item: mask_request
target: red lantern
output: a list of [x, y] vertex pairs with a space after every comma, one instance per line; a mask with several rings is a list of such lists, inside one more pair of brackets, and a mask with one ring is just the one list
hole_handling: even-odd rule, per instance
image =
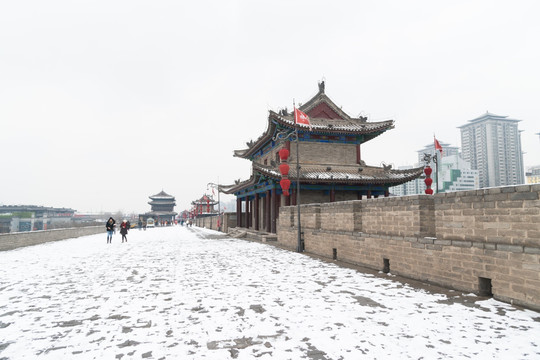
[[279, 150], [279, 156], [281, 161], [287, 160], [289, 156], [289, 150], [285, 148], [281, 148], [283, 149]]
[[429, 188], [428, 187], [425, 191], [426, 194], [431, 195], [433, 194], [433, 189]]
[[286, 190], [284, 190], [283, 193], [284, 196], [289, 196], [289, 192]]
[[289, 179], [285, 178], [284, 178], [280, 181], [280, 185], [283, 191], [288, 191], [290, 187], [291, 181]]
[[424, 169], [424, 173], [429, 177], [430, 176], [432, 172], [432, 168], [428, 166], [427, 165]]
[[282, 176], [287, 176], [289, 172], [290, 167], [289, 166], [287, 163], [283, 163], [279, 165], [279, 169]]
[[432, 185], [433, 179], [431, 178], [426, 178], [424, 181], [427, 187], [430, 187]]

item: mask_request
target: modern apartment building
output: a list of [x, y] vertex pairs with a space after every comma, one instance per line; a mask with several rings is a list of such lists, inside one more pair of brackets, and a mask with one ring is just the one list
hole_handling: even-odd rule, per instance
[[479, 176], [479, 184], [480, 188], [522, 184], [525, 183], [523, 159], [520, 134], [518, 127], [519, 120], [493, 114], [487, 112], [483, 115], [470, 121], [465, 125], [458, 127], [461, 131], [462, 153], [463, 159], [471, 164], [471, 169], [478, 170]]
[[462, 191], [478, 189], [479, 187], [479, 171], [470, 169], [470, 164], [462, 159], [460, 155], [456, 153], [455, 155], [444, 157], [439, 165], [439, 192], [443, 192]]

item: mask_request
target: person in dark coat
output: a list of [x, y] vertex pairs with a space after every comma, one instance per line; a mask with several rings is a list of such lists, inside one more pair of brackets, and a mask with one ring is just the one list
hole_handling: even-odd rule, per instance
[[129, 226], [129, 222], [128, 222], [125, 220], [124, 219], [120, 226], [120, 232], [122, 235], [122, 244], [124, 241], [127, 242], [127, 238], [126, 236], [128, 232]]
[[107, 236], [107, 243], [112, 243], [112, 237], [114, 232], [115, 220], [111, 217], [110, 217], [106, 224]]

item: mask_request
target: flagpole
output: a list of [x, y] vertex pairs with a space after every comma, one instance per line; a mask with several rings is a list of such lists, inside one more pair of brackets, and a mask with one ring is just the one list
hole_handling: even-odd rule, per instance
[[297, 125], [295, 126], [296, 146], [296, 158], [297, 162], [296, 166], [297, 178], [297, 187], [296, 196], [298, 225], [297, 244], [297, 252], [303, 252], [303, 248], [301, 238], [301, 223], [300, 218], [301, 214], [300, 209], [300, 176], [299, 153], [299, 138], [298, 134]]
[[439, 193], [439, 184], [438, 180], [439, 176], [439, 158], [436, 150], [435, 154], [436, 158], [435, 157], [436, 173], [436, 193]]
[[[443, 151], [442, 147], [438, 141], [435, 136], [435, 134], [433, 134], [434, 140], [434, 149], [435, 147], [434, 156], [435, 154], [433, 161], [435, 162], [436, 168], [436, 173], [435, 171], [436, 177], [436, 193], [439, 193], [439, 181], [438, 183], [439, 175], [439, 161], [442, 160], [442, 151]], [[438, 151], [440, 154], [440, 158], [437, 153]]]
[[[285, 129], [278, 131], [272, 139], [275, 141], [290, 139], [290, 141], [296, 141], [296, 199], [298, 228], [297, 237], [297, 252], [304, 252], [304, 247], [302, 242], [301, 221], [300, 198], [300, 168], [301, 170], [299, 159], [299, 133], [298, 128], [299, 128], [297, 116], [297, 110], [293, 98], [293, 104], [294, 112], [293, 110], [294, 124], [294, 132], [290, 132]], [[308, 122], [306, 123], [310, 126], [309, 119], [306, 115], [302, 113], [305, 119], [301, 119]], [[302, 112], [299, 109], [298, 112]], [[291, 197], [291, 194], [287, 195]]]
[[297, 215], [298, 222], [297, 239], [297, 252], [302, 253], [303, 249], [301, 237], [301, 222], [300, 199], [300, 176], [299, 153], [299, 143], [298, 124], [296, 121], [296, 111], [295, 102], [293, 98], [293, 113], [295, 121], [295, 126], [296, 148], [296, 160], [297, 186], [296, 193]]

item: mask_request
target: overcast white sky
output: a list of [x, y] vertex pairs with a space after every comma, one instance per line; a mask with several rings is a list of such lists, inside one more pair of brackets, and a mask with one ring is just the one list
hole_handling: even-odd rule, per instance
[[540, 165], [540, 106], [540, 49], [538, 45], [540, 1], [522, 1], [282, 1], [35, 1], [1, 1], [0, 13], [0, 204], [27, 204], [73, 208], [79, 211], [149, 211], [148, 197], [163, 190], [176, 197], [179, 212], [204, 193], [208, 182], [232, 183], [236, 179], [250, 177], [250, 162], [232, 157], [233, 150], [245, 148], [245, 142], [260, 136], [266, 130], [268, 109], [292, 108], [292, 101], [305, 102], [318, 92], [317, 83], [325, 78], [327, 95], [352, 116], [367, 115], [370, 121], [394, 119], [397, 127], [363, 146], [362, 156], [369, 165], [380, 165], [381, 161], [399, 166], [416, 163], [416, 151], [432, 142], [434, 132], [439, 140], [460, 147], [459, 126], [487, 111], [520, 119], [525, 166]]

